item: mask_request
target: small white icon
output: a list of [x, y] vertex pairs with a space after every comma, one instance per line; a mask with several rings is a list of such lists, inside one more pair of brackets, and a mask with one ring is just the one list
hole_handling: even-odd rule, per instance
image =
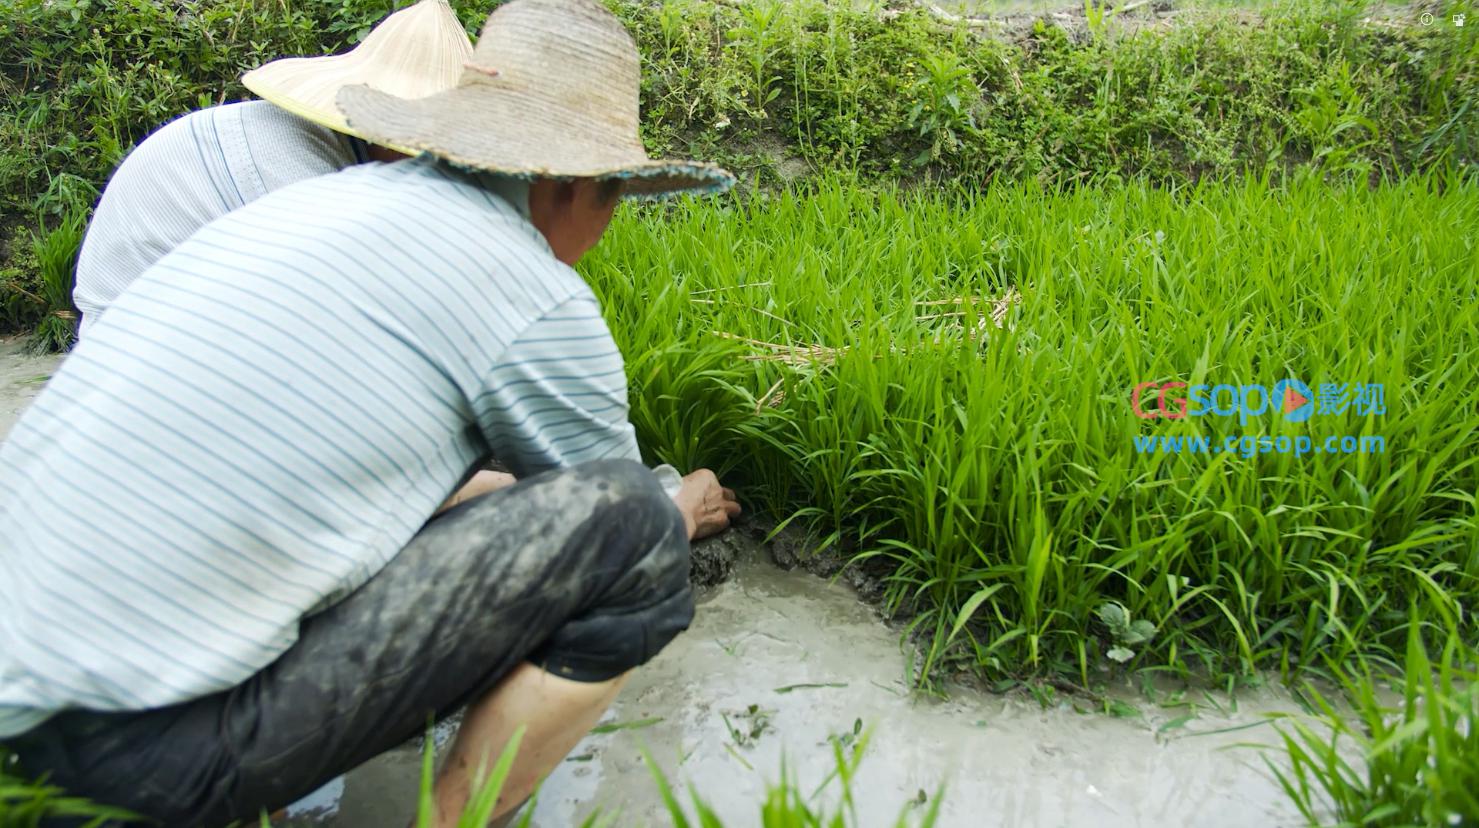
[[1466, 15], [1462, 13], [1452, 15], [1452, 20], [1455, 27], [1463, 27], [1466, 20]]
[[1434, 21], [1434, 17], [1431, 13], [1423, 12], [1419, 19], [1422, 25], [1427, 26], [1432, 25]]

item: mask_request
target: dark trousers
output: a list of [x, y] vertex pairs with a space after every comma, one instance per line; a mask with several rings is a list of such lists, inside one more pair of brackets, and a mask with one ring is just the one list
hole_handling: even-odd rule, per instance
[[606, 681], [646, 662], [689, 625], [694, 610], [688, 583], [688, 547], [683, 519], [650, 470], [630, 461], [601, 461], [529, 478], [506, 490], [465, 502], [435, 518], [381, 571], [345, 600], [302, 622], [299, 641], [275, 662], [230, 691], [161, 709], [124, 712], [64, 711], [11, 743], [25, 772], [102, 803], [120, 806], [168, 826], [213, 828], [288, 805], [337, 776], [420, 733], [431, 718], [441, 718], [485, 694], [514, 667], [527, 660], [558, 676], [585, 682]]

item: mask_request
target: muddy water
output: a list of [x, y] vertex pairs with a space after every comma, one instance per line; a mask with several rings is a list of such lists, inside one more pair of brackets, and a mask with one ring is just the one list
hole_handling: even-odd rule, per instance
[[[755, 825], [767, 782], [779, 778], [782, 758], [808, 794], [820, 786], [834, 767], [829, 738], [851, 734], [859, 719], [872, 734], [854, 792], [863, 826], [890, 824], [907, 801], [945, 787], [941, 825], [953, 826], [1299, 825], [1299, 820], [1255, 750], [1234, 745], [1274, 740], [1263, 713], [1297, 709], [1286, 697], [1271, 691], [1243, 692], [1236, 701], [1192, 693], [1197, 707], [1159, 707], [1137, 692], [1124, 695], [1141, 713], [1133, 719], [1079, 713], [1062, 700], [1045, 708], [1032, 699], [955, 689], [946, 700], [908, 694], [898, 636], [845, 587], [773, 566], [758, 548], [739, 561], [734, 579], [708, 594], [691, 629], [634, 677], [605, 721], [609, 724], [660, 721], [587, 737], [547, 781], [540, 795], [533, 824], [547, 828], [575, 825], [595, 808], [620, 812], [619, 825], [669, 824], [639, 750], [644, 742], [677, 788], [692, 786], [731, 825]], [[336, 801], [337, 813], [295, 820], [296, 825], [403, 826], [411, 815], [419, 757], [405, 748], [349, 774], [340, 792], [324, 792], [317, 805]]]
[[61, 357], [54, 355], [36, 356], [28, 355], [25, 351], [22, 337], [0, 337], [0, 441], [4, 438], [29, 402], [39, 393], [45, 382], [61, 362]]

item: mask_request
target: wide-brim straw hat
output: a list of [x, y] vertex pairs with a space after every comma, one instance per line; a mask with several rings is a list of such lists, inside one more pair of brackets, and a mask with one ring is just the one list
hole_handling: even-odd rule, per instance
[[591, 0], [513, 0], [492, 12], [455, 89], [412, 101], [365, 86], [347, 86], [337, 99], [351, 126], [370, 141], [428, 152], [459, 166], [523, 177], [624, 179], [626, 197], [649, 198], [685, 192], [710, 193], [728, 189], [735, 177], [718, 166], [698, 161], [648, 158], [639, 135], [639, 56], [633, 39], [613, 14]]
[[400, 98], [420, 98], [455, 87], [474, 49], [459, 19], [445, 0], [424, 0], [394, 13], [372, 29], [355, 49], [341, 55], [279, 59], [246, 73], [241, 81], [254, 94], [298, 116], [331, 129], [373, 141], [348, 125], [335, 100], [342, 87], [362, 84]]

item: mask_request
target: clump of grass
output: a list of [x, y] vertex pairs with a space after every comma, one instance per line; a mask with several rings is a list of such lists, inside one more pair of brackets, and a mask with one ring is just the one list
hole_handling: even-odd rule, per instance
[[[1449, 636], [1435, 663], [1426, 652], [1415, 618], [1409, 634], [1402, 676], [1396, 678], [1398, 703], [1385, 703], [1382, 676], [1368, 668], [1353, 673], [1334, 666], [1351, 713], [1310, 687], [1307, 691], [1320, 712], [1318, 728], [1298, 719], [1290, 719], [1280, 735], [1291, 764], [1288, 770], [1269, 762], [1283, 787], [1311, 825], [1348, 826], [1479, 826], [1479, 673], [1479, 652], [1455, 635]], [[1353, 748], [1359, 757], [1354, 762], [1345, 757]]]
[[[1104, 184], [1062, 191], [1007, 184], [985, 193], [860, 190], [839, 180], [794, 193], [624, 212], [583, 265], [628, 362], [633, 420], [649, 460], [717, 468], [757, 510], [809, 526], [819, 546], [835, 546], [884, 580], [886, 606], [908, 619], [925, 644], [921, 680], [946, 665], [1008, 676], [1059, 674], [1088, 686], [1123, 657], [1127, 667], [1235, 679], [1261, 668], [1292, 674], [1362, 657], [1398, 662], [1405, 647], [1408, 601], [1420, 601], [1426, 622], [1452, 615], [1471, 637], [1475, 622], [1461, 610], [1479, 598], [1479, 397], [1479, 260], [1461, 240], [1479, 217], [1479, 188], [1451, 174], [1374, 187], [1252, 178], [1167, 191], [1144, 184]], [[1272, 414], [1240, 426], [1236, 417], [1147, 422], [1131, 414], [1130, 389], [1146, 379], [1267, 385], [1290, 375], [1318, 384], [1382, 383], [1388, 396], [1385, 415], [1325, 414], [1299, 425]], [[1381, 454], [1140, 454], [1134, 436], [1204, 434], [1215, 441], [1243, 434], [1384, 435]], [[927, 303], [1015, 294], [997, 325], [990, 302], [960, 302], [961, 317], [922, 320]], [[1121, 630], [1104, 620], [1104, 606], [1116, 606]]]
[[42, 353], [68, 350], [76, 338], [77, 316], [71, 297], [77, 259], [86, 227], [87, 211], [78, 209], [68, 213], [57, 226], [32, 236], [33, 251], [38, 268], [38, 292], [32, 296], [44, 311], [34, 330], [29, 345], [33, 351]]
[[[831, 743], [835, 765], [834, 770], [818, 789], [807, 795], [793, 776], [789, 775], [783, 762], [781, 780], [769, 786], [760, 809], [759, 825], [769, 828], [846, 828], [863, 824], [853, 797], [857, 770], [865, 754], [869, 734], [863, 734], [847, 745], [835, 737]], [[723, 828], [724, 823], [696, 790], [689, 790], [692, 812], [675, 795], [669, 782], [648, 751], [644, 749], [643, 757], [658, 788], [674, 828]], [[920, 791], [920, 797], [905, 802], [893, 824], [895, 828], [930, 828], [937, 822], [944, 791], [940, 788], [932, 798]], [[815, 801], [826, 788], [835, 784], [837, 791], [836, 804], [819, 806]], [[868, 824], [876, 824], [878, 815], [869, 814]]]
[[8, 828], [39, 828], [43, 823], [63, 819], [77, 820], [85, 828], [96, 828], [112, 820], [128, 820], [134, 818], [134, 814], [122, 809], [98, 805], [81, 798], [69, 796], [58, 787], [48, 784], [45, 779], [31, 780], [18, 775], [15, 758], [6, 748], [0, 747], [0, 824]]

